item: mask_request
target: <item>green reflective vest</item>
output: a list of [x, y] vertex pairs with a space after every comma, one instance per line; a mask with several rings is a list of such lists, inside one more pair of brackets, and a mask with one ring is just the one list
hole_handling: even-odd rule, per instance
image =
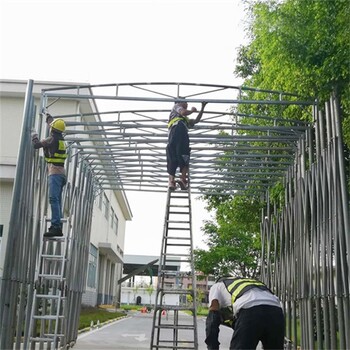
[[241, 296], [247, 291], [251, 289], [252, 288], [256, 287], [262, 290], [266, 290], [272, 293], [270, 289], [262, 282], [254, 279], [244, 278], [231, 278], [233, 279], [227, 278], [229, 279], [224, 279], [223, 281], [227, 289], [231, 295], [232, 297], [232, 304]]
[[186, 116], [181, 116], [179, 117], [175, 117], [171, 119], [168, 123], [168, 128], [172, 128], [170, 127], [176, 122], [181, 120], [182, 121], [186, 124], [187, 128], [189, 125], [189, 118]]
[[45, 159], [47, 163], [54, 163], [52, 164], [63, 166], [66, 158], [67, 158], [66, 147], [65, 143], [63, 138], [55, 139], [57, 138], [55, 138], [53, 147], [47, 152], [45, 152]]

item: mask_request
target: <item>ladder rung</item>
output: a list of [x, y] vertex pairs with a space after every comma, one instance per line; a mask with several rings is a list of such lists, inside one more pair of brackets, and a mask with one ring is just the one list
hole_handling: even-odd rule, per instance
[[40, 274], [37, 276], [44, 278], [56, 280], [65, 280], [62, 275], [58, 275], [46, 274]]
[[64, 334], [45, 334], [45, 337], [31, 337], [30, 339], [31, 341], [42, 342], [50, 342], [54, 341], [54, 337], [59, 338], [65, 337], [64, 336]]
[[159, 324], [161, 325], [157, 325], [156, 328], [173, 329], [193, 329], [195, 328], [193, 324], [183, 324], [179, 325], [169, 324]]
[[191, 290], [179, 289], [160, 289], [158, 290], [162, 293], [160, 294], [190, 294], [190, 295], [194, 294], [192, 288]]
[[[180, 346], [176, 346], [172, 345], [166, 346], [168, 345], [152, 345], [152, 348], [161, 349], [170, 349], [175, 350], [173, 349], [180, 350], [194, 350], [198, 349], [193, 346], [194, 347], [190, 347], [184, 346], [186, 347]], [[185, 343], [193, 343], [189, 341]], [[168, 342], [171, 343], [173, 343], [173, 341]]]
[[174, 258], [181, 257], [188, 257], [191, 255], [187, 253], [187, 254], [170, 253], [164, 253], [166, 254], [162, 254], [165, 258], [165, 260], [169, 262], [172, 261], [177, 261], [176, 259], [172, 260], [166, 258], [168, 257], [176, 257]]
[[52, 342], [56, 339], [53, 338], [45, 337], [32, 337], [31, 336], [30, 341], [41, 342]]
[[48, 240], [60, 241], [64, 241], [66, 238], [65, 236], [55, 237], [45, 237], [44, 235], [43, 239], [47, 241]]
[[[176, 194], [173, 193], [171, 197], [172, 198], [188, 199], [188, 192], [187, 190], [185, 191], [179, 192]], [[182, 194], [184, 195], [181, 195]]]
[[186, 211], [187, 212], [173, 211], [169, 211], [169, 214], [176, 214], [189, 215], [190, 213]]
[[[67, 218], [62, 218], [60, 219], [61, 223], [66, 223], [67, 222]], [[51, 222], [51, 219], [47, 218], [46, 217], [46, 222]]]
[[155, 309], [156, 310], [176, 310], [183, 311], [187, 310], [190, 311], [194, 311], [194, 308], [188, 307], [189, 306], [173, 305], [157, 305]]
[[165, 238], [169, 240], [169, 239], [180, 240], [189, 240], [192, 238], [188, 237], [174, 236], [166, 236]]
[[174, 262], [186, 263], [191, 262], [191, 259], [174, 259], [170, 260], [166, 260], [169, 262], [169, 261]]
[[36, 294], [37, 299], [38, 298], [49, 299], [59, 299], [59, 298], [63, 299], [66, 297], [61, 297], [60, 295], [44, 294]]
[[159, 278], [168, 278], [179, 277], [183, 277], [177, 273], [179, 272], [175, 270], [166, 270], [164, 264], [160, 266], [161, 270], [158, 274]]
[[188, 224], [191, 222], [187, 220], [188, 221], [176, 220], [178, 221], [174, 220], [167, 220], [168, 224], [174, 223], [181, 224], [179, 223], [184, 224]]
[[34, 320], [35, 319], [48, 320], [55, 320], [62, 319], [65, 317], [62, 315], [56, 315], [58, 316], [54, 315], [33, 315]]
[[188, 231], [191, 229], [189, 228], [172, 227], [168, 227], [168, 230], [173, 230], [182, 231], [180, 230], [184, 231], [184, 230]]
[[43, 257], [41, 258], [56, 260], [64, 260], [65, 258], [65, 256], [63, 255], [55, 255], [45, 254], [40, 255]]

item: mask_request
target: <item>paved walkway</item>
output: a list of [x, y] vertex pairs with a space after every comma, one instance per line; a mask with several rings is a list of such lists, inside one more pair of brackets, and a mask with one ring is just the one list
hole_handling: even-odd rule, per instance
[[[108, 349], [121, 350], [127, 350], [150, 349], [151, 333], [152, 328], [153, 314], [134, 313], [130, 313], [130, 316], [119, 320], [97, 329], [79, 335], [76, 343], [73, 348], [73, 350], [104, 350]], [[205, 336], [205, 317], [198, 317], [197, 322], [198, 328], [199, 350], [206, 350], [207, 348], [204, 342]], [[221, 345], [223, 349], [228, 349], [230, 341], [232, 335], [232, 331], [226, 327], [221, 327], [220, 336]], [[180, 317], [191, 317], [187, 315], [183, 315]]]

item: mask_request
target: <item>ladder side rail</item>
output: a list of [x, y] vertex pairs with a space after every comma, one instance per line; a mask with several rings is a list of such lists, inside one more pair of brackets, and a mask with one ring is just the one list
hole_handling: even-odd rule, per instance
[[[170, 348], [174, 350], [179, 349], [198, 349], [198, 341], [196, 316], [195, 293], [192, 280], [192, 290], [180, 290], [177, 285], [169, 287], [165, 283], [166, 277], [174, 277], [176, 284], [176, 278], [181, 275], [180, 271], [172, 273], [168, 268], [167, 263], [172, 262], [188, 262], [191, 266], [191, 270], [190, 275], [194, 276], [193, 257], [193, 247], [191, 221], [191, 209], [190, 194], [189, 189], [178, 193], [168, 191], [168, 196], [165, 220], [164, 225], [164, 233], [162, 239], [161, 261], [164, 263], [159, 265], [159, 277], [153, 323], [151, 342], [151, 349], [162, 349]], [[192, 324], [189, 324], [187, 318], [185, 324], [180, 322], [184, 322], [179, 313], [181, 310], [190, 310], [192, 317]], [[179, 305], [181, 296], [192, 295], [194, 302], [193, 306], [188, 306], [186, 302], [183, 306]], [[175, 305], [163, 304], [163, 300], [168, 295], [172, 295], [179, 298]], [[188, 252], [185, 254], [180, 251], [189, 246]], [[179, 331], [190, 332], [183, 335]], [[166, 317], [162, 319], [163, 309]], [[189, 244], [182, 242], [189, 239]], [[172, 316], [168, 322], [170, 312]], [[194, 279], [194, 288], [196, 288], [196, 284]], [[179, 220], [177, 214], [181, 215]], [[165, 332], [161, 334], [161, 329]], [[186, 204], [182, 204], [185, 200]]]
[[188, 198], [189, 202], [189, 206], [190, 210], [189, 211], [190, 233], [190, 245], [191, 267], [192, 280], [193, 300], [193, 309], [194, 333], [195, 349], [199, 348], [198, 347], [198, 338], [197, 317], [197, 290], [196, 275], [194, 267], [193, 248], [193, 241], [192, 220], [191, 200], [190, 187], [190, 180], [189, 182], [189, 194]]
[[[36, 299], [37, 299], [38, 289], [40, 286], [39, 279], [39, 275], [42, 263], [42, 251], [44, 247], [43, 244], [44, 244], [43, 240], [41, 236], [41, 232], [44, 232], [46, 225], [46, 217], [43, 218], [45, 219], [41, 221], [41, 226], [38, 220], [38, 225], [40, 227], [36, 233], [36, 241], [39, 243], [38, 256], [32, 258], [36, 261], [38, 261], [38, 264], [35, 264], [33, 289], [32, 296], [32, 300], [30, 306], [30, 312], [27, 313], [30, 317], [29, 324], [27, 335], [25, 335], [23, 344], [25, 349], [29, 347], [30, 342], [32, 350], [35, 346], [31, 340], [35, 335], [37, 326], [37, 322], [34, 318], [36, 308], [38, 307]], [[40, 194], [39, 197], [40, 199]]]
[[[167, 195], [165, 212], [164, 217], [163, 235], [162, 238], [161, 249], [159, 261], [158, 270], [157, 288], [154, 308], [154, 312], [152, 326], [151, 337], [151, 341], [150, 348], [153, 349], [153, 347], [155, 336], [156, 323], [157, 319], [159, 324], [161, 320], [161, 311], [159, 311], [159, 306], [162, 305], [163, 300], [163, 296], [161, 291], [164, 287], [164, 280], [162, 275], [162, 271], [164, 271], [165, 267], [165, 261], [163, 253], [165, 249], [165, 241], [164, 237], [166, 237], [168, 233], [167, 234], [168, 229], [169, 207], [171, 195], [170, 190], [168, 190]], [[159, 344], [160, 330], [158, 327], [156, 336], [157, 342], [155, 343]]]

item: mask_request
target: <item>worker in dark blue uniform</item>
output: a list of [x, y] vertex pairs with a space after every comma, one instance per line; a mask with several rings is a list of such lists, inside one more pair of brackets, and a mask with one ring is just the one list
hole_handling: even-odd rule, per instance
[[177, 181], [182, 190], [187, 189], [188, 183], [188, 175], [190, 155], [190, 151], [188, 129], [192, 127], [201, 120], [204, 110], [204, 108], [207, 102], [202, 102], [202, 107], [195, 120], [187, 117], [198, 110], [194, 106], [189, 110], [187, 109], [188, 105], [187, 102], [176, 102], [169, 116], [168, 127], [169, 131], [168, 142], [166, 149], [167, 165], [167, 171], [169, 175], [169, 182], [168, 186], [170, 190], [175, 190], [176, 185], [175, 178], [175, 174], [178, 167], [181, 173], [180, 177]]

